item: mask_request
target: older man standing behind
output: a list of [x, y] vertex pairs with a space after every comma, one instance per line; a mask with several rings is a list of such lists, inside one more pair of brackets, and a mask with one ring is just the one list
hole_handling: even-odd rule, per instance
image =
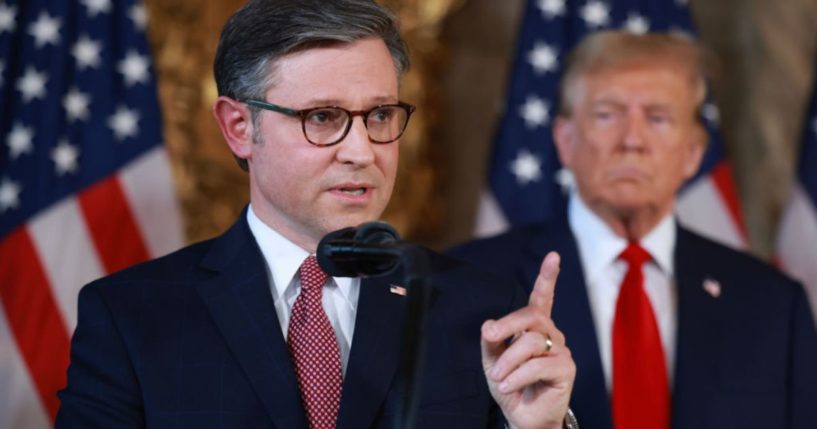
[[706, 146], [706, 136], [697, 116], [706, 94], [701, 51], [692, 41], [672, 35], [601, 32], [587, 37], [573, 52], [562, 79], [560, 113], [554, 125], [554, 138], [561, 162], [575, 174], [576, 188], [571, 196], [566, 219], [519, 229], [455, 249], [454, 255], [515, 278], [526, 286], [537, 275], [540, 258], [551, 249], [562, 254], [559, 296], [553, 308], [553, 318], [569, 339], [578, 371], [572, 403], [583, 427], [624, 429], [711, 428], [817, 428], [817, 339], [810, 311], [801, 287], [760, 261], [700, 237], [679, 225], [673, 211], [677, 191], [697, 170]]

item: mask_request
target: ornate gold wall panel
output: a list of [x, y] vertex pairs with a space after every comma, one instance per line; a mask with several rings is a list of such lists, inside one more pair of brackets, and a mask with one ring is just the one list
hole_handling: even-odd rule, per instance
[[[160, 98], [163, 110], [165, 137], [169, 149], [179, 196], [182, 204], [188, 241], [195, 241], [214, 236], [229, 226], [248, 200], [248, 186], [246, 174], [236, 166], [210, 112], [216, 93], [211, 70], [213, 58], [221, 28], [227, 17], [244, 2], [236, 0], [205, 2], [190, 0], [165, 0], [148, 2], [150, 21], [150, 37], [158, 76]], [[430, 130], [438, 117], [438, 77], [445, 56], [438, 37], [443, 19], [463, 0], [384, 0], [400, 17], [404, 36], [409, 44], [412, 57], [412, 68], [402, 81], [402, 99], [418, 106], [407, 133], [401, 140], [401, 161], [394, 195], [384, 217], [406, 236], [423, 241], [432, 239], [442, 222], [440, 196], [435, 191], [438, 179], [434, 172], [436, 162], [430, 144]]]

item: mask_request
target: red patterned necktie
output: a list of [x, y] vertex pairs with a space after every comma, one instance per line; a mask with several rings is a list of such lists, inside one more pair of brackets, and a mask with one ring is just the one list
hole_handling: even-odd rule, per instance
[[630, 243], [619, 257], [628, 263], [628, 269], [623, 280], [617, 301], [615, 317], [613, 324], [613, 341], [612, 410], [615, 429], [668, 429], [670, 422], [670, 400], [665, 358], [659, 331], [651, 304], [644, 288], [643, 264], [651, 259], [650, 255], [636, 243]]
[[288, 344], [302, 400], [305, 407], [310, 429], [335, 429], [340, 404], [342, 383], [342, 373], [339, 349], [336, 336], [322, 305], [322, 290], [328, 276], [318, 265], [315, 256], [309, 256], [301, 265], [299, 271], [301, 283], [301, 291], [292, 308], [288, 331]]

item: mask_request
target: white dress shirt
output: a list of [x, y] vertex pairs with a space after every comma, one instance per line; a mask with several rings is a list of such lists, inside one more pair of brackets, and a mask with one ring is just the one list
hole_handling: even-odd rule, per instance
[[[588, 208], [575, 191], [570, 198], [568, 209], [568, 218], [571, 231], [576, 238], [596, 331], [601, 359], [608, 391], [611, 389], [612, 369], [612, 327], [619, 290], [627, 269], [627, 263], [617, 258], [628, 244], [627, 239], [619, 236], [593, 212]], [[677, 327], [677, 295], [674, 277], [673, 251], [676, 239], [676, 220], [670, 213], [638, 243], [654, 258], [644, 265], [645, 288], [656, 318], [664, 351], [669, 382], [672, 387], [675, 359], [675, 343]]]
[[[292, 307], [301, 289], [300, 279], [298, 275], [299, 266], [311, 254], [290, 241], [261, 221], [256, 215], [251, 205], [247, 211], [247, 220], [251, 231], [257, 242], [266, 262], [268, 278], [277, 315], [284, 339], [286, 339]], [[343, 373], [345, 376], [353, 336], [360, 286], [360, 278], [330, 277], [322, 292], [322, 304], [335, 333], [338, 342]]]

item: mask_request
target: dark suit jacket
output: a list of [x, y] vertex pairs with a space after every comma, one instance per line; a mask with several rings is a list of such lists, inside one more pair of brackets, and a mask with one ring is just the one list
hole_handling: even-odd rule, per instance
[[[817, 336], [806, 298], [800, 286], [759, 261], [679, 228], [674, 252], [678, 297], [677, 351], [672, 403], [673, 427], [681, 429], [771, 428], [780, 429], [817, 429]], [[483, 267], [489, 267], [498, 273], [514, 276], [521, 285], [532, 285], [545, 254], [553, 249], [563, 257], [555, 294], [553, 320], [565, 335], [577, 366], [577, 374], [571, 405], [583, 429], [611, 429], [612, 423], [609, 395], [605, 383], [592, 316], [576, 242], [564, 218], [555, 223], [521, 228], [497, 237], [470, 243], [453, 250], [453, 255]], [[722, 293], [718, 299], [712, 296], [701, 287], [706, 278], [719, 281]]]
[[[56, 427], [149, 428], [262, 428], [299, 429], [307, 426], [288, 352], [275, 312], [264, 260], [243, 216], [226, 234], [94, 282], [81, 289], [79, 301], [79, 323], [72, 339], [68, 385], [59, 395], [61, 402]], [[482, 370], [479, 343], [481, 322], [489, 318], [496, 318], [524, 304], [523, 289], [489, 280], [460, 263], [431, 252], [433, 293], [426, 363], [417, 428], [484, 428], [498, 426], [501, 414], [490, 396]], [[353, 341], [344, 386], [337, 428], [391, 428], [396, 406], [402, 322], [406, 298], [390, 292], [390, 284], [402, 284], [400, 274], [362, 280]]]

